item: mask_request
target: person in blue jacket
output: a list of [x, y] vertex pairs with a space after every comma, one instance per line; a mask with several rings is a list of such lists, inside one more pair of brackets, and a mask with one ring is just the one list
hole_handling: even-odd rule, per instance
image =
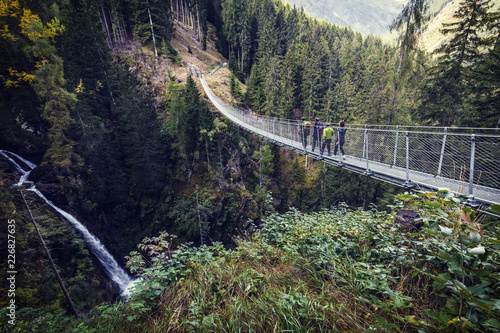
[[315, 123], [313, 129], [313, 133], [312, 152], [314, 152], [316, 143], [321, 152], [321, 150], [320, 143], [322, 138], [323, 130], [323, 125], [319, 120], [319, 118], [315, 118]]

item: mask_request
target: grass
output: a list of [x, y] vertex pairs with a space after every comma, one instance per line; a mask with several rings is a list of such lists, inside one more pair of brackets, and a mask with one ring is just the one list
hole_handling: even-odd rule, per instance
[[[133, 264], [145, 279], [128, 302], [102, 306], [93, 311], [74, 332], [444, 332], [486, 332], [500, 325], [500, 303], [497, 292], [499, 280], [498, 241], [499, 233], [496, 223], [477, 218], [472, 210], [461, 206], [458, 199], [449, 193], [408, 194], [400, 196], [407, 207], [418, 210], [425, 228], [419, 233], [411, 234], [395, 232], [392, 213], [373, 211], [350, 210], [346, 207], [307, 214], [293, 209], [286, 213], [269, 215], [262, 228], [251, 237], [235, 239], [238, 245], [234, 250], [225, 249], [222, 244], [194, 248], [187, 245], [181, 246], [172, 258], [165, 259], [162, 254], [151, 257], [146, 253], [141, 254], [151, 263], [147, 268], [141, 263], [140, 254], [134, 253]], [[161, 234], [157, 246], [148, 241], [146, 247], [158, 254], [167, 243]], [[440, 232], [442, 226], [457, 227], [448, 233]], [[480, 230], [481, 239], [464, 235]], [[491, 250], [477, 254], [478, 244]], [[393, 207], [397, 211], [404, 206], [402, 201]]]
[[[216, 96], [220, 97], [226, 104], [232, 105], [235, 101], [233, 97], [230, 92], [230, 83], [231, 71], [226, 67], [221, 67], [212, 75], [206, 78], [207, 83], [212, 89]], [[245, 95], [246, 89], [246, 85], [240, 83], [241, 93]]]
[[[171, 42], [171, 44], [178, 53], [180, 60], [177, 64], [171, 61], [158, 44], [159, 56], [155, 57], [151, 45], [146, 46], [136, 41], [129, 41], [116, 47], [113, 51], [114, 55], [126, 63], [130, 71], [134, 73], [142, 82], [144, 87], [149, 93], [160, 101], [168, 85], [169, 76], [174, 76], [182, 82], [185, 82], [190, 74], [189, 68], [198, 68], [204, 73], [208, 72], [208, 68], [215, 65], [227, 61], [224, 57], [218, 53], [215, 47], [215, 29], [210, 23], [208, 29], [208, 35], [212, 37], [207, 39], [207, 50], [202, 50], [199, 44], [194, 38], [194, 32], [189, 28], [176, 25], [176, 30]], [[198, 90], [203, 90], [198, 80]], [[191, 49], [191, 54], [187, 51]]]

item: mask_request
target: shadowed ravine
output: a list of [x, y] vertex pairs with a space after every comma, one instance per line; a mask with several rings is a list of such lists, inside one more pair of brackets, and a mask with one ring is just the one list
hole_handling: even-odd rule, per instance
[[[3, 150], [0, 150], [0, 154], [7, 158], [21, 174], [17, 187], [26, 184], [30, 186], [26, 189], [35, 193], [64, 218], [81, 234], [92, 252], [100, 262], [104, 268], [105, 272], [112, 281], [117, 285], [120, 290], [120, 295], [126, 298], [129, 294], [129, 289], [133, 284], [135, 280], [121, 267], [97, 237], [90, 233], [84, 225], [69, 213], [56, 206], [41, 193], [36, 187], [34, 183], [28, 180], [29, 174], [37, 165], [14, 153]], [[25, 170], [15, 159], [19, 160], [29, 168], [29, 170]]]

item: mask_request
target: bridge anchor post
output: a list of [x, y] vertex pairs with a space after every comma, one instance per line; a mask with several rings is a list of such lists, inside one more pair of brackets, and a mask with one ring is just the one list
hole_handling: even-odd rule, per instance
[[480, 203], [472, 196], [465, 202], [465, 206], [475, 209], [479, 208], [480, 207]]
[[416, 188], [416, 184], [411, 181], [412, 180], [407, 180], [403, 185], [403, 187], [410, 189], [414, 188], [415, 186]]

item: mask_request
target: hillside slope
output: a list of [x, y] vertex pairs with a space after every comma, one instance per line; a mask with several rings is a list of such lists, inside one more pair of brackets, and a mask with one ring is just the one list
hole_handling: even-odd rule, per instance
[[356, 0], [351, 1], [339, 0], [320, 1], [310, 0], [284, 0], [297, 7], [303, 7], [307, 13], [318, 18], [323, 19], [337, 25], [349, 27], [366, 35], [370, 34], [381, 35], [385, 33], [395, 17], [398, 15], [402, 7], [406, 1], [402, 0], [374, 0], [370, 1]]
[[[318, 18], [340, 26], [349, 27], [366, 35], [370, 34], [378, 35], [387, 42], [394, 42], [399, 34], [389, 32], [389, 27], [400, 13], [402, 8], [408, 1], [404, 0], [377, 0], [369, 1], [355, 0], [351, 1], [339, 0], [317, 1], [319, 0], [282, 0], [299, 8], [303, 7], [307, 13]], [[440, 31], [443, 23], [451, 23], [455, 20], [453, 16], [459, 7], [460, 0], [428, 0], [428, 12], [431, 17], [420, 40], [420, 48], [431, 53], [450, 38], [443, 35]], [[491, 0], [495, 7], [500, 8], [500, 0]]]
[[[171, 42], [172, 46], [178, 53], [179, 63], [175, 64], [165, 56], [155, 57], [152, 49], [143, 45], [136, 40], [129, 40], [126, 44], [122, 44], [114, 48], [113, 52], [116, 56], [125, 60], [129, 63], [129, 70], [145, 82], [148, 82], [149, 91], [159, 102], [162, 93], [166, 91], [168, 82], [168, 76], [175, 76], [179, 82], [185, 82], [190, 73], [189, 68], [196, 68], [205, 73], [217, 66], [222, 65], [226, 60], [215, 48], [213, 40], [209, 39], [207, 45], [207, 50], [202, 50], [198, 42], [194, 37], [193, 31], [182, 26], [176, 24], [176, 30]], [[210, 25], [210, 30], [215, 29]]]
[[[432, 16], [426, 27], [425, 31], [422, 34], [420, 41], [420, 47], [429, 53], [431, 53], [438, 48], [444, 43], [452, 37], [446, 36], [441, 33], [440, 29], [442, 29], [443, 23], [454, 23], [457, 19], [453, 16], [458, 9], [461, 1], [453, 0], [435, 0], [431, 2], [429, 10]], [[500, 8], [500, 0], [492, 0], [491, 2], [496, 9]]]

